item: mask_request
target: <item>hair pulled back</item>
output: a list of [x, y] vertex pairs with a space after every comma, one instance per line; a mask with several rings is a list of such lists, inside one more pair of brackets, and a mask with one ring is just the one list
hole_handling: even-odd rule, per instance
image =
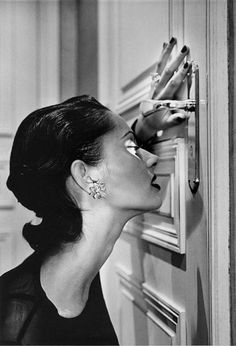
[[74, 97], [62, 103], [39, 109], [31, 113], [22, 121], [16, 133], [13, 144], [10, 161], [10, 174], [7, 181], [7, 186], [14, 194], [20, 203], [27, 208], [34, 211], [38, 217], [42, 217], [42, 223], [37, 226], [26, 224], [23, 229], [23, 235], [33, 249], [44, 251], [56, 249], [62, 244], [75, 241], [80, 235], [82, 231], [82, 216], [80, 210], [70, 196], [66, 188], [66, 180], [70, 174], [70, 168], [73, 161], [79, 159], [90, 165], [96, 166], [101, 159], [102, 151], [101, 137], [113, 129], [113, 125], [108, 115], [109, 109], [102, 105], [94, 98], [90, 96], [84, 95], [82, 96]]

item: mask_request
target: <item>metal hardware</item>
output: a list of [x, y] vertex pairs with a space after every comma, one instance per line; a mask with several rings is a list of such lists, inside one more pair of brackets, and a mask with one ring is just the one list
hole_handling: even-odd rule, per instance
[[161, 107], [165, 107], [171, 109], [178, 109], [183, 110], [187, 112], [194, 112], [195, 110], [196, 101], [194, 99], [180, 100], [155, 100], [147, 99], [149, 100], [144, 100], [140, 105], [140, 110], [144, 118], [148, 116], [157, 110]]
[[[195, 104], [196, 104], [195, 100], [188, 99], [186, 100], [155, 100], [153, 104], [153, 108], [155, 109], [157, 109], [160, 107], [166, 107], [172, 109], [180, 109], [182, 110], [191, 112], [195, 111]], [[142, 115], [146, 116], [148, 114], [146, 113]], [[153, 109], [152, 110], [149, 112], [153, 112]]]
[[[191, 77], [194, 83], [195, 109], [195, 139], [194, 158], [193, 179], [191, 176], [188, 181], [191, 192], [194, 194], [197, 192], [200, 184], [200, 168], [199, 164], [200, 154], [200, 149], [199, 128], [199, 110], [200, 106], [199, 93], [199, 68], [197, 64], [194, 64], [192, 73]], [[189, 151], [192, 148], [189, 144]]]

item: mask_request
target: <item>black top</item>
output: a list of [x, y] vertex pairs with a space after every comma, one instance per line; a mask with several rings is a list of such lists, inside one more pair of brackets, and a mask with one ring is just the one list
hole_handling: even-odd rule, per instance
[[55, 307], [47, 297], [40, 284], [40, 269], [41, 263], [40, 256], [35, 253], [30, 256], [20, 265], [0, 277], [0, 344], [43, 345], [118, 345], [118, 341], [108, 313], [102, 293], [99, 273], [95, 278], [91, 284], [88, 301], [84, 309], [80, 315], [76, 317], [67, 319], [60, 316]]

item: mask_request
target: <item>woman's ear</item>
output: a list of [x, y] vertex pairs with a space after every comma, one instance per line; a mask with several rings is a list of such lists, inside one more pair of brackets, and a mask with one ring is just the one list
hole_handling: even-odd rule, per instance
[[91, 185], [91, 183], [98, 181], [100, 175], [97, 168], [86, 164], [81, 160], [76, 160], [72, 162], [71, 167], [71, 176], [74, 182], [83, 190], [89, 194], [91, 193], [90, 189]]
[[84, 163], [83, 161], [79, 160], [75, 160], [71, 165], [71, 177], [76, 184], [77, 185], [84, 191], [95, 199], [100, 199], [106, 196], [106, 188], [104, 182], [101, 181], [99, 175], [99, 170], [95, 167], [90, 166]]
[[87, 166], [83, 161], [79, 160], [76, 160], [72, 162], [71, 167], [71, 175], [76, 184], [80, 186], [83, 190], [87, 191], [87, 182], [89, 174], [88, 164]]

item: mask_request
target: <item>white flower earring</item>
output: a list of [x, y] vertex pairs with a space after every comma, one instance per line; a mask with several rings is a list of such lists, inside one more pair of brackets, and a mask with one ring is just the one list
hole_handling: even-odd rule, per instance
[[95, 199], [100, 199], [106, 196], [106, 191], [105, 184], [103, 183], [98, 179], [99, 180], [94, 180], [90, 177], [88, 177], [87, 181], [90, 186], [89, 187], [89, 191], [90, 189], [89, 195], [90, 195]]

